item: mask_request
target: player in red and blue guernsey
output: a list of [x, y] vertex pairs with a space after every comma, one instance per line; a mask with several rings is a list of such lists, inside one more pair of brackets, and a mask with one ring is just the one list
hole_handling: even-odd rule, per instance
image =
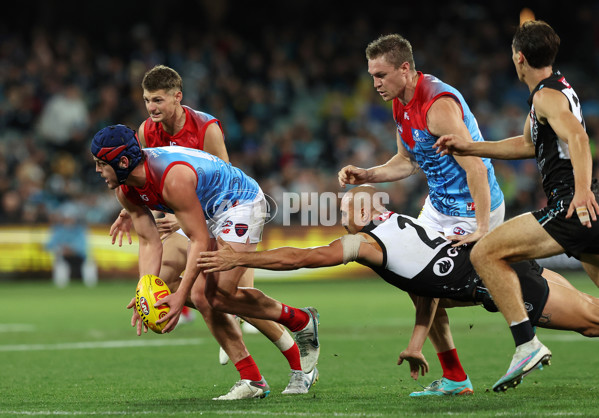
[[[417, 72], [418, 77], [413, 98], [405, 105], [397, 97], [393, 101], [393, 115], [396, 122], [399, 136], [404, 147], [426, 176], [429, 189], [427, 204], [431, 204], [437, 211], [447, 216], [471, 218], [475, 215], [476, 206], [470, 191], [466, 171], [455, 158], [444, 158], [432, 148], [438, 137], [430, 131], [427, 121], [427, 114], [432, 105], [441, 98], [446, 98], [455, 102], [461, 110], [463, 121], [473, 141], [483, 141], [482, 135], [479, 129], [475, 118], [461, 94], [455, 89], [434, 76]], [[485, 167], [490, 191], [490, 212], [500, 209], [504, 201], [502, 192], [495, 178], [493, 166], [488, 158], [482, 158]], [[459, 235], [450, 227], [460, 226], [459, 222], [453, 221], [442, 231], [447, 235]]]
[[[266, 215], [266, 205], [263, 193], [256, 181], [228, 163], [204, 151], [175, 146], [142, 149], [134, 131], [120, 124], [101, 129], [94, 137], [91, 147], [97, 170], [105, 180], [109, 189], [115, 189], [118, 200], [129, 214], [139, 239], [139, 276], [149, 274], [158, 275], [162, 264], [163, 244], [151, 210], [172, 213], [188, 238], [187, 261], [182, 277], [176, 282], [169, 285], [173, 293], [160, 301], [170, 306], [170, 311], [160, 322], [167, 322], [163, 332], [171, 332], [177, 324], [184, 304], [196, 307], [202, 314], [211, 332], [239, 371], [240, 379], [228, 393], [214, 399], [229, 400], [267, 396], [270, 389], [244, 344], [238, 326], [230, 314], [276, 322], [294, 332], [301, 363], [296, 366], [305, 394], [318, 377], [316, 366], [320, 349], [318, 338], [318, 314], [314, 308], [296, 309], [269, 298], [257, 289], [238, 285], [246, 269], [236, 269], [227, 274], [203, 275], [197, 266], [196, 260], [200, 252], [222, 246], [225, 241], [242, 251], [255, 251], [261, 237]], [[132, 321], [141, 336], [142, 326], [139, 316], [134, 311]], [[289, 390], [291, 383], [283, 393], [300, 393]], [[127, 308], [132, 308], [136, 300], [132, 299]]]
[[[421, 169], [426, 176], [429, 190], [424, 206], [418, 218], [420, 222], [442, 233], [458, 245], [474, 243], [486, 233], [503, 222], [505, 210], [503, 195], [497, 182], [490, 161], [486, 159], [466, 157], [447, 158], [438, 155], [432, 147], [438, 137], [455, 132], [472, 141], [483, 141], [475, 119], [461, 94], [455, 89], [433, 76], [416, 71], [411, 44], [399, 34], [382, 36], [367, 46], [368, 71], [373, 79], [374, 87], [384, 100], [393, 102], [393, 114], [397, 127], [396, 137], [398, 153], [385, 164], [367, 169], [350, 165], [341, 169], [338, 176], [340, 185], [388, 182], [407, 178]], [[472, 393], [472, 386], [460, 363], [450, 332], [448, 318], [444, 309], [438, 309], [429, 338], [437, 351], [443, 370], [443, 378], [434, 382], [423, 391], [413, 393], [412, 396], [444, 395], [453, 394], [453, 387], [468, 387], [470, 391], [460, 391], [461, 394]]]
[[[146, 72], [142, 81], [143, 99], [149, 116], [139, 127], [138, 137], [143, 147], [178, 146], [202, 150], [216, 156], [225, 162], [229, 162], [222, 125], [220, 121], [210, 114], [192, 109], [181, 104], [183, 83], [180, 75], [172, 68], [162, 65], [157, 65]], [[157, 212], [156, 222], [163, 241], [163, 254], [159, 277], [169, 285], [177, 282], [186, 265], [188, 240], [172, 214]], [[301, 361], [299, 351], [292, 337], [280, 325], [270, 321], [254, 320], [255, 325], [282, 352], [290, 366], [292, 376], [290, 387], [286, 388], [285, 394], [304, 393], [306, 389], [299, 365]], [[117, 238], [122, 246], [122, 235], [127, 234], [130, 245], [132, 241], [130, 235], [131, 221], [124, 209], [111, 227], [113, 245]], [[240, 286], [254, 287], [254, 269], [247, 269], [240, 281]], [[193, 321], [194, 311], [185, 305], [182, 312], [179, 324]], [[219, 353], [219, 362], [224, 365], [228, 363], [228, 356], [221, 347]], [[245, 322], [242, 329], [248, 329]]]

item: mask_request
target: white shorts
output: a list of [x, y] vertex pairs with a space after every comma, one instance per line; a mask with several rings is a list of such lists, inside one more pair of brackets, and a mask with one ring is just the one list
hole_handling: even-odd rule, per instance
[[[442, 233], [446, 236], [455, 235], [465, 235], [475, 232], [476, 228], [476, 217], [470, 217], [451, 216], [443, 214], [433, 207], [428, 196], [427, 197], [423, 207], [417, 219], [430, 227]], [[505, 202], [502, 202], [501, 205], [490, 213], [489, 226], [489, 231], [503, 223], [505, 214]]]
[[[207, 225], [210, 238], [220, 237], [227, 242], [248, 243], [253, 244], [261, 242], [266, 215], [266, 201], [263, 193], [261, 190], [252, 202], [238, 205], [231, 208], [206, 220]], [[180, 229], [175, 232], [187, 237], [181, 228]]]

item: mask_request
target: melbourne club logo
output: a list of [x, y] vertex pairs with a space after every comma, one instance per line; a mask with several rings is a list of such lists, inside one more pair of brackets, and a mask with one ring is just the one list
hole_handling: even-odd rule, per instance
[[451, 273], [453, 269], [454, 265], [454, 260], [449, 257], [443, 257], [437, 261], [433, 267], [433, 271], [436, 276], [445, 276]]
[[235, 231], [237, 235], [237, 236], [241, 237], [246, 234], [246, 233], [248, 230], [248, 226], [247, 224], [239, 223], [237, 224], [235, 224]]

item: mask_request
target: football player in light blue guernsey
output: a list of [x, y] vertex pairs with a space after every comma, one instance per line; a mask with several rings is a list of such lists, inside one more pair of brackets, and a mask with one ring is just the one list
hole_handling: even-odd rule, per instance
[[[370, 43], [366, 49], [369, 73], [373, 80], [373, 85], [384, 101], [392, 101], [394, 118], [397, 128], [396, 136], [397, 152], [386, 164], [365, 169], [349, 165], [341, 169], [338, 174], [340, 186], [396, 181], [409, 177], [420, 169], [426, 176], [429, 192], [418, 220], [460, 244], [472, 244], [503, 222], [505, 210], [503, 194], [497, 182], [491, 160], [474, 157], [457, 157], [447, 158], [436, 153], [432, 146], [441, 135], [458, 133], [470, 141], [483, 141], [477, 122], [461, 94], [454, 88], [431, 75], [416, 71], [411, 45], [408, 40], [396, 34], [382, 36]], [[443, 377], [451, 381], [463, 381], [467, 377], [461, 365], [451, 337], [447, 314], [443, 309], [439, 309], [429, 337], [436, 349], [443, 369]], [[444, 388], [433, 388], [424, 392], [433, 395]]]
[[[257, 182], [237, 168], [204, 151], [181, 147], [141, 148], [135, 132], [123, 125], [113, 125], [100, 130], [93, 138], [91, 149], [98, 172], [130, 215], [139, 239], [139, 277], [148, 274], [159, 276], [163, 246], [151, 210], [173, 213], [189, 240], [187, 263], [181, 281], [170, 285], [172, 293], [159, 301], [171, 307], [169, 313], [158, 322], [166, 323], [163, 333], [172, 331], [178, 322], [182, 308], [186, 303], [195, 306], [202, 314], [211, 332], [239, 371], [240, 379], [228, 393], [214, 399], [225, 400], [264, 397], [270, 393], [270, 389], [244, 344], [240, 330], [231, 314], [246, 317], [277, 322], [293, 332], [301, 357], [290, 384], [296, 380], [306, 394], [318, 376], [316, 365], [320, 348], [318, 338], [318, 314], [315, 308], [298, 309], [278, 302], [252, 287], [237, 287], [246, 269], [242, 268], [223, 273], [201, 276], [196, 260], [200, 252], [223, 245], [215, 241], [217, 237], [240, 251], [255, 251], [261, 237], [266, 215], [264, 195]], [[142, 323], [135, 310], [132, 320], [139, 336], [142, 331]], [[133, 298], [127, 308], [132, 308], [135, 302]]]
[[[288, 270], [334, 266], [354, 261], [369, 267], [388, 283], [410, 293], [416, 308], [415, 327], [407, 347], [399, 356], [398, 364], [408, 360], [412, 377], [416, 379], [420, 372], [423, 376], [429, 369], [421, 350], [428, 333], [432, 318], [439, 306], [448, 307], [470, 306], [481, 304], [490, 312], [497, 312], [497, 308], [469, 259], [472, 246], [453, 247], [453, 243], [418, 219], [387, 211], [373, 186], [359, 186], [347, 192], [341, 201], [342, 221], [349, 233], [325, 246], [306, 248], [283, 247], [265, 251], [239, 253], [227, 245], [217, 252], [202, 252], [198, 263], [205, 272], [222, 271], [240, 266], [278, 270]], [[539, 327], [575, 331], [589, 337], [599, 337], [599, 299], [578, 291], [565, 278], [554, 272], [543, 268], [533, 261], [512, 264], [517, 273], [531, 322]], [[456, 382], [443, 378], [433, 382], [430, 389], [412, 393], [411, 396], [424, 396], [463, 395], [472, 393], [470, 381]]]

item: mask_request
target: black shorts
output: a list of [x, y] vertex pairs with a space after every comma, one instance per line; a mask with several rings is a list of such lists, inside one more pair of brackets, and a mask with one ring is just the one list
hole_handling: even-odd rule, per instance
[[559, 244], [563, 247], [567, 255], [579, 259], [582, 253], [599, 254], [599, 221], [592, 222], [592, 228], [588, 228], [580, 223], [580, 221], [575, 212], [570, 219], [565, 219], [572, 197], [571, 193], [563, 195], [563, 197], [552, 199], [553, 203], [542, 209], [532, 212], [533, 215], [549, 235]]
[[[541, 276], [543, 269], [536, 261], [522, 261], [511, 265], [518, 275], [523, 296], [524, 304], [530, 320], [533, 325], [537, 325], [537, 323], [542, 314], [545, 305], [549, 296], [549, 287], [546, 280]], [[482, 284], [477, 287], [474, 297], [476, 303], [482, 303], [485, 309], [490, 312], [497, 312], [498, 310], [488, 291]]]

